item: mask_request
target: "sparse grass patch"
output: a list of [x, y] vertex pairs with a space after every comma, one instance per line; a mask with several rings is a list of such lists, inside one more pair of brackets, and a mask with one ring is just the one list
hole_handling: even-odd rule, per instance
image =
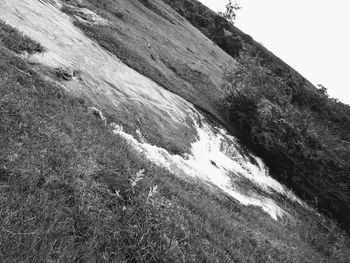
[[146, 7], [151, 10], [156, 14], [162, 17], [168, 21], [173, 24], [175, 24], [175, 23], [167, 13], [162, 10], [162, 9], [158, 7], [163, 4], [161, 1], [159, 2], [152, 0], [136, 0]]
[[175, 74], [181, 78], [194, 86], [199, 88], [201, 85], [205, 85], [209, 83], [209, 78], [201, 72], [192, 68], [186, 64], [180, 61], [176, 60], [165, 59], [161, 58], [161, 62], [169, 69]]
[[[102, 26], [92, 26], [81, 23], [76, 20], [75, 25], [84, 31], [85, 34], [92, 39], [96, 40], [103, 48], [114, 54], [124, 62], [127, 65], [136, 70], [141, 74], [153, 80], [160, 85], [164, 87], [172, 87], [172, 84], [165, 75], [156, 68], [149, 65], [149, 62], [140, 55], [134, 50], [132, 50], [119, 40], [117, 34], [124, 34], [124, 33], [115, 28], [106, 27]], [[173, 87], [175, 89], [177, 87]]]
[[24, 35], [16, 29], [12, 27], [6, 23], [4, 21], [0, 20], [0, 43], [1, 43], [9, 49], [17, 53], [20, 53], [24, 51], [28, 52], [30, 54], [34, 53], [43, 52], [44, 48], [38, 43], [30, 38]]

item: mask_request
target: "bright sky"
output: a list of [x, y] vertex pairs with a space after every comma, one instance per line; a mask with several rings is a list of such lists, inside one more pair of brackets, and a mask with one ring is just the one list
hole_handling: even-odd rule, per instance
[[[271, 51], [295, 69], [314, 84], [322, 84], [327, 88], [330, 95], [350, 105], [350, 60], [350, 0], [336, 0], [332, 1], [320, 0], [236, 0], [242, 9], [237, 12], [235, 25], [261, 43]], [[227, 0], [199, 0], [215, 11], [224, 11]]]

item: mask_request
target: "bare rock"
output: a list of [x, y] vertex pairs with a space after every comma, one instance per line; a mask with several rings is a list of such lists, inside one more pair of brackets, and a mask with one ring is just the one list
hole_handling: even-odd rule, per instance
[[100, 119], [104, 124], [105, 125], [107, 125], [107, 121], [102, 112], [98, 109], [94, 107], [88, 107], [88, 111], [93, 114], [96, 118]]

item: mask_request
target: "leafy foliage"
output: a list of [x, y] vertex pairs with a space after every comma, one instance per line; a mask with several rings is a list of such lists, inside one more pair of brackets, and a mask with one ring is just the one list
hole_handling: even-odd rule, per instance
[[224, 18], [232, 24], [234, 24], [234, 21], [236, 17], [236, 13], [235, 12], [242, 8], [235, 2], [236, 3], [232, 3], [232, 0], [229, 0], [225, 7], [226, 7], [226, 11], [224, 13], [222, 12], [217, 13]]

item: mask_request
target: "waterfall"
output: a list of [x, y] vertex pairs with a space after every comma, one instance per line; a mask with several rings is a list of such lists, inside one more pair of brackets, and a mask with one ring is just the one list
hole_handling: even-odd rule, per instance
[[[304, 206], [304, 203], [300, 200], [290, 191], [269, 175], [268, 170], [261, 159], [249, 153], [243, 155], [241, 147], [233, 136], [228, 135], [224, 129], [210, 126], [205, 120], [202, 115], [201, 126], [194, 120], [198, 136], [197, 140], [191, 144], [191, 153], [184, 156], [173, 155], [164, 149], [150, 144], [146, 142], [139, 142], [131, 135], [123, 131], [122, 127], [117, 125], [114, 128], [114, 133], [119, 136], [128, 141], [135, 150], [142, 154], [152, 162], [157, 165], [165, 168], [176, 175], [181, 177], [188, 176], [198, 179], [206, 184], [222, 191], [235, 199], [244, 205], [251, 205], [260, 207], [275, 220], [287, 214], [274, 200], [272, 195], [270, 198], [268, 194], [278, 193]], [[242, 188], [236, 181], [243, 178], [247, 180], [260, 190]], [[260, 195], [264, 191], [266, 195]]]

